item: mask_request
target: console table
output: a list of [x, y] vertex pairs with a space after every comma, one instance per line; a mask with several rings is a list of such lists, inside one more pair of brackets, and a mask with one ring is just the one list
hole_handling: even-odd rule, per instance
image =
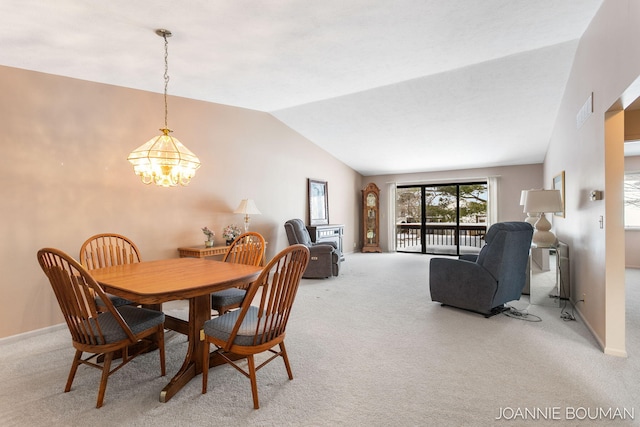
[[[229, 247], [225, 245], [226, 246], [221, 246], [207, 247], [203, 246], [183, 247], [178, 247], [179, 257], [182, 258], [188, 257], [195, 258], [203, 258], [211, 256], [218, 256], [225, 255]], [[266, 261], [266, 252], [262, 260], [261, 265], [265, 265]], [[265, 251], [266, 249], [267, 242], [265, 242]]]
[[324, 243], [333, 242], [338, 249], [340, 256], [340, 260], [344, 261], [343, 241], [344, 225], [342, 224], [330, 224], [328, 225], [320, 225], [306, 226], [311, 238], [312, 242], [317, 243]]
[[202, 258], [210, 256], [223, 255], [227, 252], [228, 246], [216, 246], [212, 247], [198, 246], [191, 247], [179, 247], [178, 249], [180, 258], [188, 257], [197, 258]]
[[569, 256], [569, 249], [567, 244], [559, 241], [557, 245], [551, 248], [538, 248], [532, 247], [529, 260], [530, 270], [528, 275], [529, 281], [529, 292], [531, 304], [559, 307], [562, 299], [568, 299], [570, 295]]

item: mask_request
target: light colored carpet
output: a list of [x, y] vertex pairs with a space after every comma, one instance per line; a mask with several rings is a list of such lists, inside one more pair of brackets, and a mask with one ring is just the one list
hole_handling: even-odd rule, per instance
[[[167, 343], [168, 377], [160, 378], [157, 352], [138, 358], [110, 378], [103, 409], [94, 409], [100, 372], [80, 366], [71, 393], [62, 393], [73, 353], [66, 328], [37, 337], [0, 345], [0, 424], [4, 426], [160, 426], [251, 425], [264, 426], [480, 426], [500, 424], [521, 425], [531, 424], [532, 420], [495, 421], [502, 408], [561, 408], [561, 420], [536, 420], [534, 425], [611, 425], [610, 420], [582, 421], [564, 419], [566, 408], [618, 408], [634, 411], [636, 419], [640, 418], [637, 398], [640, 394], [639, 307], [628, 307], [628, 359], [604, 355], [581, 321], [561, 321], [559, 308], [528, 305], [526, 298], [512, 304], [542, 318], [541, 322], [528, 322], [501, 315], [488, 319], [472, 313], [444, 307], [430, 301], [428, 286], [428, 257], [414, 254], [349, 254], [338, 278], [323, 280], [302, 280], [286, 339], [295, 380], [289, 382], [282, 362], [274, 361], [257, 374], [261, 409], [253, 410], [249, 381], [227, 365], [210, 370], [208, 394], [200, 395], [201, 375], [197, 377], [166, 404], [158, 402], [159, 391], [179, 367], [184, 356], [185, 338], [170, 332]], [[640, 304], [640, 275], [634, 275], [627, 304]], [[633, 420], [616, 420], [614, 425], [633, 425]]]

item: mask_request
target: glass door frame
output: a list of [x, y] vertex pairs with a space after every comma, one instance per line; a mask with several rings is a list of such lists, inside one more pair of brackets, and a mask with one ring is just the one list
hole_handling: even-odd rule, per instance
[[[461, 209], [460, 190], [461, 186], [470, 185], [486, 185], [488, 190], [488, 181], [470, 181], [468, 182], [440, 183], [428, 184], [415, 184], [397, 185], [397, 189], [408, 188], [413, 188], [420, 189], [420, 211], [421, 217], [419, 234], [420, 236], [420, 251], [411, 251], [403, 250], [396, 245], [396, 251], [403, 253], [417, 253], [435, 255], [452, 255], [457, 256], [461, 255], [460, 237], [461, 227], [460, 217]], [[451, 226], [453, 230], [453, 245], [446, 245], [455, 248], [455, 252], [446, 252], [432, 250], [428, 251], [427, 238], [427, 216], [426, 189], [436, 189], [439, 187], [452, 187], [453, 185], [456, 189], [455, 196], [455, 224]], [[486, 229], [486, 219], [484, 229], [479, 231], [480, 238], [476, 240], [483, 240]], [[394, 219], [394, 226], [396, 229], [396, 235], [398, 228], [397, 219]], [[488, 208], [488, 206], [485, 206], [485, 215]], [[397, 196], [394, 203], [398, 202]], [[488, 204], [488, 197], [485, 203]]]

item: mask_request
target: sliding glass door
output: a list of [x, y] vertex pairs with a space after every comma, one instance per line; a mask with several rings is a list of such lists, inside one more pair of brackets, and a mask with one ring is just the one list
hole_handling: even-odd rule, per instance
[[467, 183], [429, 185], [398, 186], [396, 193], [396, 251], [403, 252], [455, 255], [477, 253], [484, 243], [484, 237], [486, 230], [487, 208], [487, 182], [471, 182]]

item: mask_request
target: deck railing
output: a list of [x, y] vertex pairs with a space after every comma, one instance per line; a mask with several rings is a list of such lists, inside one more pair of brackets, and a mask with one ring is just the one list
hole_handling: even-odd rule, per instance
[[[486, 232], [486, 224], [474, 224], [463, 223], [458, 226], [451, 223], [426, 223], [426, 246], [455, 246], [466, 247], [481, 248], [484, 243], [484, 239]], [[421, 223], [401, 223], [396, 225], [396, 234], [397, 232], [396, 247], [399, 250], [420, 247], [422, 244], [420, 232], [421, 227]], [[459, 230], [456, 241], [456, 229]]]

